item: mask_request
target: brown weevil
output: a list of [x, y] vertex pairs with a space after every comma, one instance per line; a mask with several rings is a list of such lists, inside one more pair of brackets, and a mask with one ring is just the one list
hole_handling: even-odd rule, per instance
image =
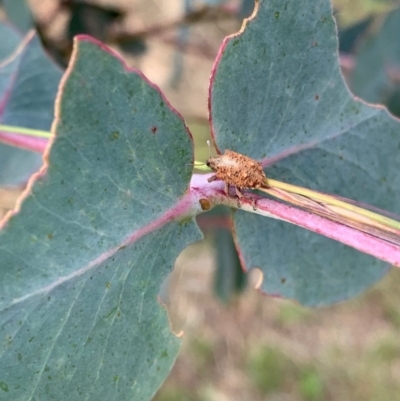
[[[244, 197], [243, 190], [246, 189], [268, 188], [269, 187], [267, 178], [262, 168], [261, 163], [246, 156], [231, 150], [225, 150], [224, 154], [214, 157], [210, 157], [205, 164], [212, 169], [216, 174], [208, 178], [208, 182], [219, 180], [224, 181], [226, 195], [230, 196], [229, 190], [231, 186], [235, 188], [235, 193], [238, 200], [238, 207], [240, 207], [240, 200]], [[253, 205], [254, 210], [255, 208], [255, 201], [251, 198]]]

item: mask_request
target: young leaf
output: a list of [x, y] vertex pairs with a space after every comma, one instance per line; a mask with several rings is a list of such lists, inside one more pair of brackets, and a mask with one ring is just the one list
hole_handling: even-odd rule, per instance
[[186, 165], [193, 162], [192, 139], [183, 121], [154, 86], [138, 72], [129, 70], [110, 50], [86, 37], [76, 40], [70, 65], [60, 87], [53, 130], [55, 136], [50, 153], [46, 155], [47, 164], [30, 187], [17, 215], [10, 217], [0, 235], [0, 336], [3, 340], [0, 356], [0, 394], [3, 401], [68, 399], [81, 400], [150, 400], [167, 374], [178, 352], [179, 341], [171, 332], [166, 313], [156, 300], [161, 283], [170, 270], [176, 257], [186, 245], [201, 238], [197, 226], [184, 215], [192, 205], [185, 195], [191, 174]]
[[[210, 87], [210, 108], [213, 134], [219, 149], [231, 149], [261, 160], [267, 168], [267, 175], [279, 180], [361, 201], [396, 213], [400, 212], [400, 189], [398, 148], [400, 141], [400, 124], [382, 108], [369, 106], [355, 99], [348, 91], [341, 75], [338, 61], [336, 29], [329, 0], [286, 1], [262, 1], [258, 3], [257, 11], [241, 32], [226, 39], [216, 61]], [[264, 272], [263, 290], [268, 293], [291, 298], [308, 305], [324, 305], [354, 296], [376, 282], [390, 268], [382, 262], [315, 234], [273, 219], [266, 221], [248, 213], [239, 212], [234, 215], [235, 230], [240, 253], [245, 266], [259, 266]]]

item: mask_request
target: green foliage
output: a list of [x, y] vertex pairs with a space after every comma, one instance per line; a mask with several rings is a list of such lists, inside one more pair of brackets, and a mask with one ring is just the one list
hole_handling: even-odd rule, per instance
[[256, 387], [262, 394], [267, 395], [281, 391], [286, 388], [289, 393], [294, 393], [298, 392], [302, 399], [306, 401], [314, 401], [323, 399], [324, 391], [324, 384], [316, 366], [308, 365], [304, 365], [297, 363], [278, 347], [263, 347], [253, 349], [249, 357], [247, 370], [249, 376], [254, 383]]
[[310, 310], [294, 303], [285, 303], [279, 307], [278, 321], [285, 326], [296, 324], [300, 322], [305, 322], [311, 315]]
[[267, 395], [276, 391], [292, 380], [293, 376], [297, 371], [297, 367], [290, 358], [285, 355], [279, 348], [263, 347], [255, 350], [249, 355], [248, 366], [248, 374], [251, 379], [260, 392]]
[[314, 367], [310, 369], [304, 369], [300, 377], [299, 384], [299, 390], [302, 397], [305, 401], [315, 401], [324, 399], [324, 385], [321, 377], [319, 373]]
[[209, 341], [204, 338], [198, 338], [193, 341], [190, 345], [190, 350], [197, 363], [202, 371], [206, 373], [208, 366], [210, 362], [213, 358], [213, 349], [212, 345]]

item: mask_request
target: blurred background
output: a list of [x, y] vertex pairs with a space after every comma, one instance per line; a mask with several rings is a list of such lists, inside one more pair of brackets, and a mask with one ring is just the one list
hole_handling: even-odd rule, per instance
[[[335, 306], [318, 309], [307, 309], [293, 302], [262, 295], [254, 288], [261, 277], [255, 269], [246, 275], [242, 272], [229, 230], [229, 212], [221, 208], [199, 217], [198, 221], [205, 234], [205, 241], [189, 246], [178, 259], [174, 270], [162, 289], [160, 296], [168, 308], [174, 332], [184, 331], [182, 350], [170, 375], [156, 396], [156, 401], [316, 401], [320, 400], [395, 401], [400, 399], [400, 275], [391, 274], [362, 296]], [[194, 136], [196, 159], [204, 161], [208, 155], [206, 141], [209, 137], [207, 99], [208, 83], [213, 62], [224, 37], [240, 30], [243, 18], [251, 14], [255, 0], [56, 0], [1, 0], [0, 5], [0, 18], [10, 20], [24, 32], [36, 28], [46, 49], [63, 69], [68, 64], [74, 34], [86, 33], [96, 37], [121, 53], [129, 65], [138, 68], [163, 90], [170, 102], [185, 118]], [[385, 104], [394, 115], [400, 116], [400, 0], [334, 0], [333, 5], [339, 33], [340, 64], [345, 78], [353, 93], [369, 102]], [[22, 188], [0, 188], [0, 216], [13, 207]]]

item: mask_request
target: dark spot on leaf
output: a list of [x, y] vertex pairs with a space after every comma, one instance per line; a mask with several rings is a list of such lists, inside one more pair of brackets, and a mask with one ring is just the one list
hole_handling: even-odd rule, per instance
[[154, 125], [151, 129], [151, 130], [154, 135], [157, 131], [157, 127], [155, 126]]
[[34, 336], [32, 337], [28, 340], [29, 343], [33, 341], [35, 337]]
[[315, 96], [315, 100], [319, 101], [317, 100], [319, 100], [319, 96], [317, 93]]
[[281, 278], [281, 284], [284, 284], [286, 282], [286, 278]]
[[278, 10], [276, 13], [275, 11], [275, 18], [278, 19], [279, 19], [280, 13]]
[[52, 240], [53, 238], [53, 234], [51, 233], [50, 232], [47, 236], [49, 240]]
[[0, 389], [5, 392], [9, 392], [9, 389], [7, 383], [6, 383], [2, 381], [0, 381]]
[[120, 133], [118, 131], [114, 131], [110, 136], [111, 141], [112, 140], [115, 140], [119, 138]]

